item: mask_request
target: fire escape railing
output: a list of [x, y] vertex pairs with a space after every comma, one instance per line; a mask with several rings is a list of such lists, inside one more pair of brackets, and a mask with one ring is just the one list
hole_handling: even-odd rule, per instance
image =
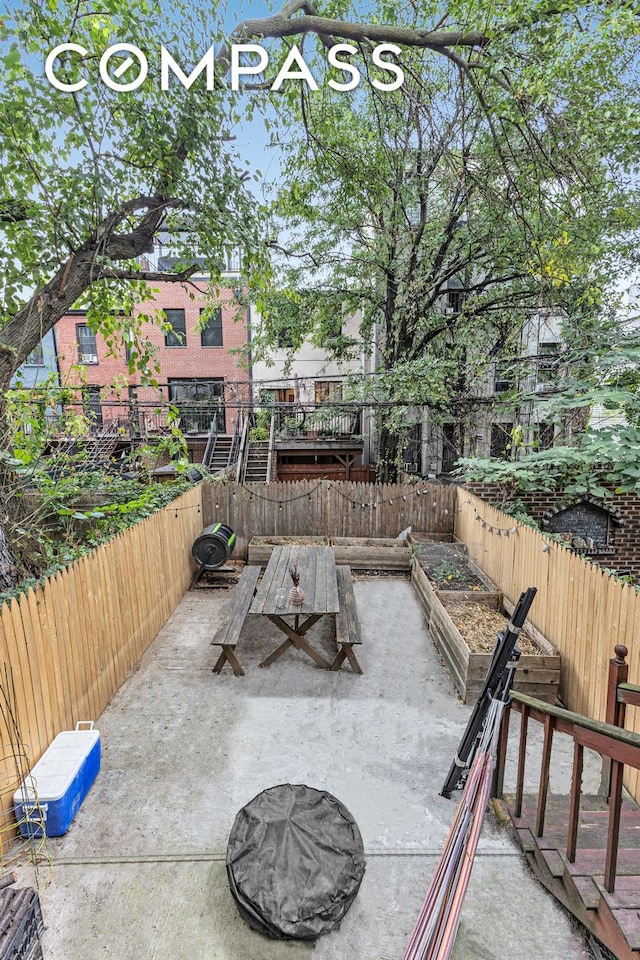
[[271, 416], [270, 423], [268, 447], [268, 455], [266, 473], [266, 481], [267, 483], [271, 482], [273, 464], [275, 449], [275, 411], [272, 411]]

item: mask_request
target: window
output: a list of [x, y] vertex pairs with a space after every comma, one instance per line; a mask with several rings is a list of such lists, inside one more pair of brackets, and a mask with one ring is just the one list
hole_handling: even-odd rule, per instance
[[453, 470], [458, 459], [463, 455], [464, 443], [463, 425], [459, 423], [445, 423], [442, 427], [442, 473], [449, 473]]
[[495, 367], [494, 382], [494, 393], [500, 393], [515, 389], [517, 383], [513, 367], [505, 363], [496, 363]]
[[83, 404], [85, 416], [92, 421], [95, 426], [102, 426], [103, 422], [103, 418], [101, 402], [101, 389], [99, 385], [87, 385], [83, 391]]
[[242, 262], [241, 251], [237, 248], [231, 248], [224, 251], [224, 258], [223, 269], [228, 272], [239, 272], [241, 268]]
[[78, 362], [82, 364], [98, 364], [96, 337], [95, 333], [91, 328], [85, 324], [76, 324], [76, 336], [78, 347]]
[[460, 313], [463, 308], [465, 297], [465, 291], [462, 283], [457, 277], [453, 276], [447, 281], [446, 290], [446, 298], [445, 313], [452, 315]]
[[338, 313], [328, 322], [327, 337], [328, 341], [340, 338], [342, 334], [342, 318]]
[[289, 328], [282, 328], [276, 331], [276, 344], [279, 349], [288, 349], [294, 347], [294, 342], [293, 335]]
[[200, 310], [201, 319], [206, 314], [206, 323], [201, 329], [201, 345], [204, 347], [219, 347], [223, 346], [222, 316], [222, 312], [221, 308], [204, 308]]
[[335, 381], [316, 381], [315, 386], [315, 400], [316, 404], [327, 403], [340, 403], [342, 400], [342, 383]]
[[464, 300], [464, 292], [459, 289], [449, 289], [447, 292], [447, 305], [448, 311], [452, 314], [457, 314], [461, 312]]
[[551, 421], [543, 421], [538, 424], [534, 436], [534, 441], [533, 445], [536, 450], [545, 450], [553, 447], [555, 435], [555, 424]]
[[39, 343], [37, 347], [32, 351], [28, 355], [24, 362], [24, 366], [44, 366], [44, 359], [42, 343]]
[[499, 459], [510, 460], [512, 447], [512, 423], [498, 423], [491, 426], [491, 435], [490, 456]]
[[560, 344], [556, 342], [545, 342], [538, 345], [538, 360], [537, 383], [550, 384], [554, 382], [558, 374], [558, 367], [560, 351]]
[[169, 379], [169, 400], [178, 408], [181, 428], [184, 433], [208, 433], [213, 420], [218, 433], [225, 433], [224, 386], [224, 379], [176, 379]]
[[180, 347], [186, 345], [186, 322], [184, 309], [165, 309], [164, 312], [166, 320], [173, 328], [165, 333], [165, 345], [168, 347]]

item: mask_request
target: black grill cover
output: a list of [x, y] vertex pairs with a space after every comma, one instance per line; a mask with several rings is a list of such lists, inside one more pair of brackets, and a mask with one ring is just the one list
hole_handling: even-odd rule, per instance
[[250, 927], [274, 939], [313, 940], [337, 927], [354, 900], [362, 881], [365, 865], [363, 844], [358, 826], [345, 806], [331, 794], [303, 785], [282, 784], [263, 791], [238, 812], [229, 838], [226, 861], [229, 884], [240, 914]]

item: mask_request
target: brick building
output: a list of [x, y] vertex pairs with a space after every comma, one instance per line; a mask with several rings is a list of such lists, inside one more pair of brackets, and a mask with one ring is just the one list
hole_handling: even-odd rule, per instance
[[144, 323], [143, 334], [153, 346], [159, 370], [155, 375], [159, 387], [143, 386], [140, 372], [129, 373], [125, 346], [120, 347], [113, 356], [102, 334], [94, 332], [87, 323], [85, 310], [73, 310], [58, 322], [55, 329], [61, 383], [78, 387], [78, 403], [101, 427], [125, 417], [144, 433], [162, 422], [162, 410], [169, 401], [179, 409], [181, 428], [186, 435], [207, 433], [211, 420], [215, 419], [219, 433], [232, 433], [237, 407], [248, 403], [251, 389], [249, 372], [242, 367], [242, 350], [248, 343], [249, 310], [239, 303], [233, 278], [229, 278], [228, 284], [216, 293], [215, 305], [207, 298], [207, 279], [192, 280], [188, 283], [159, 282], [153, 285], [154, 297], [137, 308], [140, 313], [152, 315], [160, 311], [173, 328], [164, 330], [157, 323]]
[[[630, 575], [640, 582], [640, 499], [636, 494], [612, 492], [611, 498], [599, 500], [588, 497], [566, 496], [559, 492], [531, 492], [519, 491], [511, 498], [520, 501], [545, 532], [562, 534], [576, 552], [588, 557], [603, 567], [614, 570], [621, 575]], [[467, 488], [486, 501], [500, 507], [505, 493], [497, 484], [468, 483]]]

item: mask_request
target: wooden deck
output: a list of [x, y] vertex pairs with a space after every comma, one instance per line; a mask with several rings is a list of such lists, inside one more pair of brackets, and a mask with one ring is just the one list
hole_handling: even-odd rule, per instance
[[520, 817], [513, 816], [514, 804], [506, 797], [507, 804], [518, 839], [530, 865], [544, 886], [610, 950], [617, 960], [640, 960], [640, 810], [628, 800], [623, 800], [621, 817], [615, 890], [609, 894], [604, 887], [604, 870], [606, 855], [609, 811], [606, 800], [602, 797], [583, 795], [581, 799], [575, 860], [572, 864], [567, 857], [569, 796], [548, 796], [543, 836], [536, 838], [537, 797], [525, 796]]

